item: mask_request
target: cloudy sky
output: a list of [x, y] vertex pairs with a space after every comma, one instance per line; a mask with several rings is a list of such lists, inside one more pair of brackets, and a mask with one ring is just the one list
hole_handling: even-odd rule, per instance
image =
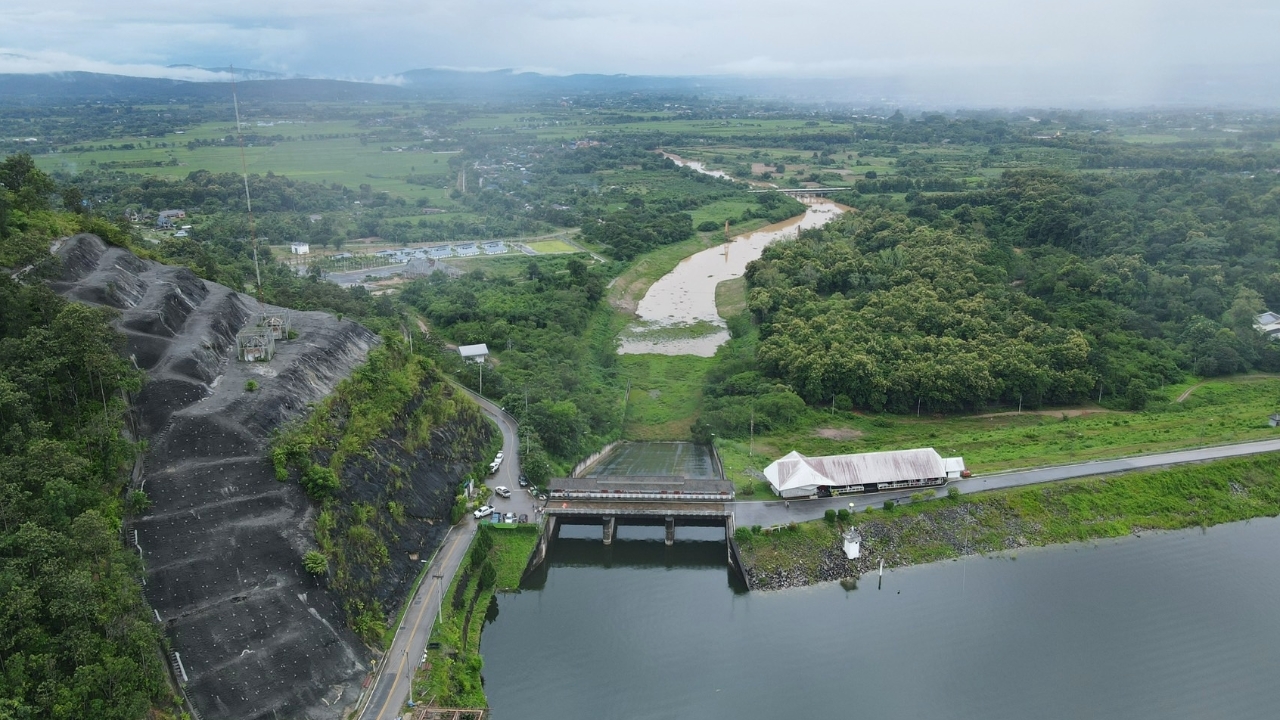
[[165, 69], [166, 65], [237, 66], [303, 75], [358, 79], [391, 79], [400, 71], [426, 67], [527, 69], [553, 73], [606, 73], [831, 78], [894, 78], [904, 88], [927, 93], [960, 87], [992, 96], [1043, 93], [1132, 93], [1138, 102], [1178, 82], [1247, 84], [1252, 77], [1271, 82], [1280, 63], [1280, 0], [809, 0], [805, 2], [750, 0], [343, 0], [5, 0], [0, 11], [0, 72], [78, 70], [199, 79], [199, 71]]

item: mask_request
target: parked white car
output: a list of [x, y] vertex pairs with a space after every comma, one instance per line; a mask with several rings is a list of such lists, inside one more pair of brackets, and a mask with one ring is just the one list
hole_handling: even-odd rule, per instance
[[491, 515], [494, 511], [493, 507], [488, 505], [484, 505], [473, 512], [474, 518], [479, 519]]
[[504, 498], [511, 498], [511, 491], [507, 487], [503, 486], [496, 486], [494, 489], [494, 493], [498, 496]]

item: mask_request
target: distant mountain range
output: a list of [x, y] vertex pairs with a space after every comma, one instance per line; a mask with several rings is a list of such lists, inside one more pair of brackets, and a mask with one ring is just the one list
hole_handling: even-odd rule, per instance
[[[239, 97], [253, 101], [406, 101], [416, 99], [498, 101], [639, 93], [677, 96], [724, 96], [854, 104], [859, 106], [939, 108], [1045, 105], [1084, 107], [1128, 107], [1153, 105], [1275, 107], [1280, 103], [1280, 77], [1268, 68], [1249, 66], [1226, 71], [1187, 68], [1172, 76], [1135, 87], [1101, 78], [1032, 74], [1000, 83], [999, 78], [975, 77], [962, 71], [930, 78], [873, 77], [840, 79], [806, 78], [757, 79], [726, 76], [656, 76], [579, 74], [559, 76], [509, 70], [476, 72], [441, 69], [420, 69], [403, 72], [385, 83], [291, 77], [272, 72], [238, 68], [201, 68], [182, 64], [173, 68], [206, 70], [236, 79]], [[228, 82], [200, 82], [79, 72], [36, 74], [0, 74], [0, 104], [43, 104], [87, 101], [198, 102], [224, 100], [229, 93]]]
[[[198, 82], [80, 72], [39, 74], [0, 74], [0, 104], [44, 104], [55, 102], [102, 101], [167, 102], [213, 101], [227, 98], [231, 91], [229, 82]], [[381, 84], [319, 79], [281, 77], [277, 79], [249, 79], [237, 83], [237, 92], [241, 99], [267, 101], [347, 101], [408, 99], [412, 94], [396, 86]]]
[[[507, 70], [479, 72], [435, 69], [410, 70], [394, 77], [392, 82], [365, 82], [303, 78], [257, 70], [236, 68], [234, 72], [239, 96], [247, 100], [303, 101], [387, 101], [415, 99], [500, 100], [563, 96], [630, 93], [669, 94], [675, 96], [727, 93], [761, 95], [771, 82], [718, 77], [672, 77], [584, 74], [557, 76]], [[203, 82], [79, 72], [35, 74], [0, 74], [0, 103], [38, 104], [92, 100], [135, 101], [201, 101], [226, 97], [232, 68], [200, 68], [189, 65], [176, 65], [172, 68], [204, 70], [224, 74], [228, 81]]]

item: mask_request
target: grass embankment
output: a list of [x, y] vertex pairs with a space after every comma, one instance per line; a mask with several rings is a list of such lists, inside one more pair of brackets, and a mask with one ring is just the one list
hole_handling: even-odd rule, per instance
[[746, 311], [747, 305], [747, 282], [745, 276], [720, 282], [716, 287], [715, 294], [715, 300], [717, 311], [721, 318], [727, 319]]
[[[1245, 458], [1159, 470], [914, 502], [887, 509], [875, 509], [848, 518], [828, 519], [794, 525], [768, 532], [739, 527], [736, 537], [755, 587], [767, 588], [795, 586], [856, 575], [873, 570], [882, 558], [887, 566], [895, 567], [1025, 547], [1123, 536], [1145, 530], [1169, 530], [1212, 525], [1280, 514], [1280, 454]], [[843, 557], [840, 539], [846, 521], [857, 527], [862, 536], [861, 558], [850, 562]]]
[[430, 641], [439, 644], [438, 648], [428, 650], [427, 664], [420, 668], [414, 679], [412, 697], [420, 702], [428, 702], [443, 707], [482, 708], [488, 706], [479, 677], [484, 664], [479, 653], [480, 636], [496, 592], [514, 592], [539, 536], [537, 525], [481, 525], [467, 558], [444, 598], [441, 613], [442, 621], [436, 621]]
[[941, 418], [881, 415], [871, 416], [814, 409], [795, 431], [755, 436], [754, 455], [748, 455], [749, 443], [746, 439], [717, 440], [727, 476], [741, 488], [754, 484], [756, 490], [762, 490], [756, 473], [774, 459], [793, 449], [807, 455], [823, 455], [932, 446], [945, 456], [962, 455], [971, 471], [983, 473], [1022, 467], [1055, 465], [1199, 446], [1214, 445], [1277, 437], [1277, 431], [1267, 425], [1267, 416], [1276, 411], [1276, 399], [1280, 394], [1280, 379], [1255, 375], [1244, 375], [1205, 381], [1182, 403], [1173, 401], [1195, 382], [1163, 389], [1144, 412], [1118, 412], [1096, 407]]
[[630, 383], [623, 437], [632, 440], [689, 440], [690, 429], [700, 403], [706, 374], [715, 361], [710, 358], [645, 354], [620, 356], [618, 360], [619, 372], [624, 382]]

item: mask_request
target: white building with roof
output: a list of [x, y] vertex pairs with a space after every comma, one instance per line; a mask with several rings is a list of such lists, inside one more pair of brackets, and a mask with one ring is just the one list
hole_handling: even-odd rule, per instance
[[303, 242], [291, 242], [290, 247], [290, 253], [299, 255], [310, 254], [309, 243]]
[[463, 345], [458, 347], [459, 352], [464, 361], [482, 363], [486, 360], [489, 353], [487, 345], [482, 343], [473, 345]]
[[786, 498], [812, 497], [942, 485], [949, 478], [959, 478], [964, 471], [963, 458], [943, 458], [932, 448], [813, 457], [808, 457], [794, 451], [765, 467], [764, 474], [776, 495]]
[[1256, 316], [1254, 326], [1257, 330], [1272, 339], [1280, 338], [1280, 314], [1268, 311]]

